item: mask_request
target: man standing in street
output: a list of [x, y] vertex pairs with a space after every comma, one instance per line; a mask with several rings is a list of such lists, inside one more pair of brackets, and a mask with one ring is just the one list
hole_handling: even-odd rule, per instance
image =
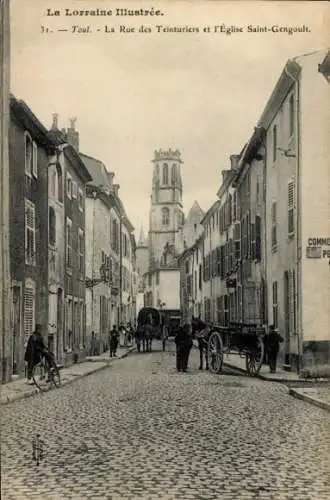
[[110, 357], [117, 357], [116, 352], [118, 345], [118, 335], [119, 335], [116, 328], [116, 325], [114, 325], [113, 328], [110, 333], [109, 339], [110, 353]]
[[270, 369], [270, 373], [276, 373], [277, 358], [279, 350], [279, 344], [284, 340], [282, 336], [276, 330], [274, 325], [269, 326], [269, 332], [265, 339], [265, 345], [267, 356], [268, 361]]
[[190, 324], [185, 324], [179, 331], [175, 338], [176, 350], [176, 365], [177, 371], [181, 371], [186, 372], [187, 370], [190, 351], [193, 344], [192, 339], [190, 333]]

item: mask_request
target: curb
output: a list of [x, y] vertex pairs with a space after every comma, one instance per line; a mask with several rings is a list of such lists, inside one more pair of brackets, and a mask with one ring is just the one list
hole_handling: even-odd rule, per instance
[[[64, 379], [60, 386], [56, 389], [61, 389], [61, 388], [89, 375], [99, 372], [107, 368], [115, 361], [125, 358], [132, 352], [137, 348], [133, 347], [123, 354], [116, 358], [114, 358], [108, 361], [104, 361], [104, 365], [90, 370], [85, 373], [78, 375], [71, 375], [72, 378], [68, 379]], [[45, 393], [55, 389], [52, 387], [44, 391], [40, 391], [38, 388], [34, 387], [31, 390], [23, 393], [12, 394], [2, 401], [0, 401], [0, 407], [7, 405], [11, 403], [29, 398], [36, 395]], [[60, 371], [62, 372], [63, 366]], [[90, 362], [91, 364], [94, 362]]]
[[312, 398], [311, 396], [304, 394], [301, 393], [291, 388], [290, 390], [289, 388], [289, 394], [295, 398], [298, 399], [302, 400], [310, 404], [323, 409], [329, 412], [330, 412], [330, 404], [324, 401], [320, 400], [316, 398]]

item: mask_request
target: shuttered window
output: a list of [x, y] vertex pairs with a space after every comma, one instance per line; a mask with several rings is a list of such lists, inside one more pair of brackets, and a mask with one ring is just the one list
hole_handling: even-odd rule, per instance
[[273, 202], [272, 204], [271, 221], [272, 225], [271, 226], [271, 234], [272, 250], [275, 251], [277, 246], [277, 206], [276, 202]]
[[216, 275], [219, 276], [221, 275], [221, 251], [220, 247], [217, 247], [216, 252]]
[[233, 195], [233, 222], [235, 222], [237, 218], [237, 192], [235, 191]]
[[276, 329], [278, 326], [278, 284], [277, 282], [273, 282], [272, 289], [272, 299], [273, 319], [273, 324]]
[[228, 225], [231, 225], [232, 223], [232, 195], [229, 195], [228, 200]]
[[221, 257], [221, 278], [223, 279], [225, 275], [225, 247], [223, 244], [220, 249]]
[[38, 150], [37, 146], [33, 141], [32, 159], [32, 172], [34, 177], [37, 177], [38, 175]]
[[241, 248], [241, 243], [240, 224], [239, 222], [235, 224], [234, 232], [235, 256], [235, 260], [238, 261], [240, 260]]
[[295, 225], [294, 217], [295, 213], [295, 183], [293, 179], [291, 179], [288, 183], [288, 232], [289, 236], [294, 235]]
[[33, 142], [30, 136], [26, 131], [25, 133], [25, 173], [30, 177], [31, 177], [33, 168]]
[[255, 257], [256, 261], [261, 261], [261, 217], [257, 215], [256, 214], [255, 221]]
[[24, 296], [24, 333], [26, 338], [31, 335], [34, 330], [35, 326], [35, 286], [31, 281], [25, 285]]
[[251, 231], [251, 259], [254, 260], [256, 259], [256, 228], [255, 224], [251, 223], [251, 227], [250, 225]]
[[55, 211], [53, 207], [49, 207], [49, 242], [51, 245], [55, 245], [56, 241], [56, 216]]
[[84, 273], [84, 233], [79, 227], [78, 232], [78, 251], [79, 265], [79, 269], [80, 273]]
[[72, 267], [72, 255], [73, 251], [72, 244], [72, 222], [71, 220], [67, 218], [66, 227], [66, 262], [67, 268], [71, 269]]
[[35, 265], [36, 261], [36, 233], [35, 210], [35, 205], [29, 200], [25, 199], [25, 260], [26, 264], [31, 265]]

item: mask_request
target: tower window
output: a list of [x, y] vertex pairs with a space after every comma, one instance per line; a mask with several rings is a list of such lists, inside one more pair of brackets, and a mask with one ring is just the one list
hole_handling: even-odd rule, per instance
[[168, 169], [168, 165], [165, 163], [164, 162], [163, 169], [163, 184], [168, 184], [168, 178], [169, 174]]
[[163, 207], [162, 210], [162, 225], [169, 225], [169, 209], [167, 207]]
[[171, 181], [172, 185], [174, 185], [176, 180], [176, 165], [174, 164], [172, 165], [171, 174]]

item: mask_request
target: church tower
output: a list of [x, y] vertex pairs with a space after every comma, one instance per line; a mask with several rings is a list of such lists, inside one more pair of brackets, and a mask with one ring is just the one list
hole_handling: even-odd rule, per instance
[[168, 150], [155, 151], [153, 161], [153, 168], [151, 202], [149, 222], [149, 256], [148, 289], [146, 296], [146, 305], [166, 310], [172, 314], [177, 314], [180, 308], [179, 283], [179, 271], [177, 259], [180, 253], [180, 231], [184, 223], [184, 216], [182, 202], [182, 190], [181, 167], [183, 163], [180, 151]]
[[[176, 266], [172, 258], [178, 256], [178, 234], [184, 222], [184, 216], [182, 208], [182, 191], [181, 168], [182, 162], [180, 152], [170, 150], [164, 151], [160, 150], [154, 152], [152, 186], [150, 216], [149, 223], [149, 267], [167, 266], [171, 263], [171, 267]], [[168, 254], [169, 259], [165, 258]]]

